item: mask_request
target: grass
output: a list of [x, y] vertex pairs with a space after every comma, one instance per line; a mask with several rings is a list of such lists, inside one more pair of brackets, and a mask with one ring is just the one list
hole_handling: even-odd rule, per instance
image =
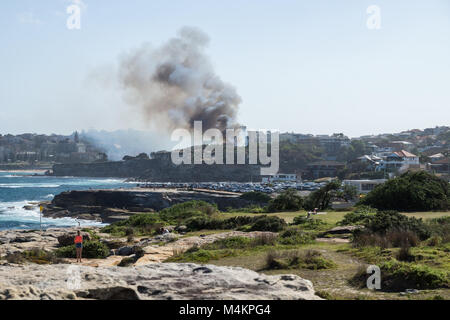
[[319, 270], [335, 268], [337, 265], [331, 260], [323, 257], [321, 252], [316, 250], [282, 250], [278, 251], [272, 250], [266, 254], [265, 270], [307, 269], [312, 270]]
[[443, 217], [450, 216], [450, 211], [446, 211], [448, 212], [417, 212], [401, 213], [409, 217], [422, 218], [423, 220], [427, 220], [437, 218]]
[[[331, 225], [336, 224], [344, 218], [344, 216], [350, 211], [340, 211], [326, 210], [327, 214], [313, 216], [314, 219], [318, 219], [326, 223]], [[450, 216], [450, 211], [444, 212], [417, 212], [401, 213], [409, 217], [422, 218], [425, 220], [447, 216]], [[298, 216], [307, 216], [306, 211], [302, 210], [301, 211], [289, 212], [269, 213], [265, 213], [265, 215], [277, 216], [283, 219], [288, 223], [292, 223], [294, 218]], [[235, 212], [231, 213], [222, 213], [218, 216], [223, 219], [238, 216], [249, 216], [264, 215], [262, 214], [254, 214], [243, 212]]]

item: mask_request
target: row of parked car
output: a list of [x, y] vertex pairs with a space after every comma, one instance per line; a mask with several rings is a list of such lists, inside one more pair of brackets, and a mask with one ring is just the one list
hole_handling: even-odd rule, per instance
[[326, 184], [326, 182], [317, 183], [315, 182], [304, 182], [300, 183], [284, 182], [276, 182], [268, 184], [266, 183], [237, 183], [233, 182], [197, 183], [160, 183], [148, 182], [143, 184], [139, 184], [139, 187], [146, 188], [175, 188], [198, 189], [203, 189], [233, 192], [242, 193], [256, 191], [270, 194], [280, 192], [284, 190], [291, 189], [310, 191], [318, 190]]

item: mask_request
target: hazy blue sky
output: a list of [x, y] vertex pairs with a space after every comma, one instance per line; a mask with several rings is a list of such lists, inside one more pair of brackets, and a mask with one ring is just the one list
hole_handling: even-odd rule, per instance
[[[319, 134], [343, 132], [351, 136], [388, 132], [450, 124], [450, 0], [341, 0], [291, 0], [188, 0], [113, 0], [84, 0], [80, 30], [67, 30], [66, 25], [68, 0], [11, 0], [0, 2], [0, 133], [44, 132], [69, 133], [75, 130], [94, 128], [108, 130], [131, 127], [143, 129], [145, 125], [123, 100], [120, 92], [107, 84], [120, 55], [147, 42], [158, 45], [170, 38], [183, 26], [199, 27], [211, 37], [208, 53], [216, 70], [223, 80], [234, 85], [243, 100], [239, 113], [239, 121], [251, 128], [263, 128]], [[366, 25], [368, 15], [365, 11], [370, 4], [381, 7], [381, 30], [369, 30]], [[101, 79], [92, 75], [100, 71], [105, 76]]]

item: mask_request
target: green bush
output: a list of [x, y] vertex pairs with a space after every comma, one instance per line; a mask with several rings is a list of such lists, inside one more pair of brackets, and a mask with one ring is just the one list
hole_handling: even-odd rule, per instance
[[408, 172], [396, 178], [392, 179], [381, 185], [379, 185], [364, 198], [361, 200], [361, 204], [369, 205], [380, 210], [415, 211], [448, 210], [450, 207], [450, 191], [449, 184], [436, 176], [423, 171], [417, 172]]
[[450, 242], [450, 216], [445, 216], [447, 217], [435, 218], [437, 219], [432, 219], [426, 222], [427, 226], [428, 229], [432, 236], [435, 237], [439, 238], [441, 243], [445, 244]]
[[228, 255], [232, 255], [232, 251], [228, 250], [221, 252], [221, 250], [210, 250], [200, 249], [196, 248], [188, 251], [183, 254], [169, 258], [168, 261], [173, 262], [187, 262], [206, 263], [212, 260], [216, 260], [220, 258]]
[[269, 202], [268, 209], [269, 213], [270, 212], [297, 211], [303, 209], [303, 198], [299, 195], [295, 189], [290, 189], [280, 193], [277, 197]]
[[392, 259], [391, 261], [385, 262], [380, 265], [380, 269], [384, 275], [386, 286], [391, 289], [404, 289], [409, 288], [426, 289], [445, 288], [449, 288], [450, 282], [449, 273], [444, 271], [433, 269], [425, 265], [414, 263], [399, 262]]
[[252, 240], [252, 239], [245, 237], [229, 237], [231, 238], [220, 239], [210, 244], [205, 245], [203, 248], [208, 250], [229, 249], [241, 249], [246, 248], [251, 244]]
[[239, 216], [227, 219], [218, 219], [203, 217], [195, 217], [187, 220], [186, 225], [189, 231], [207, 230], [218, 230], [239, 229], [247, 231], [271, 231], [276, 232], [282, 230], [286, 224], [283, 219], [273, 216], [268, 216], [264, 215], [255, 217], [243, 216]]
[[360, 206], [353, 212], [351, 212], [345, 215], [343, 220], [338, 223], [338, 224], [342, 226], [351, 225], [356, 225], [363, 224], [374, 215], [375, 215], [377, 211], [378, 210], [367, 206]]
[[334, 268], [336, 267], [336, 264], [332, 261], [328, 259], [324, 258], [320, 252], [315, 250], [308, 250], [306, 251], [270, 251], [266, 256], [266, 270], [287, 269], [303, 269], [318, 270]]
[[217, 213], [218, 213], [217, 205], [202, 201], [193, 200], [175, 205], [169, 208], [164, 209], [158, 213], [161, 220], [166, 222], [173, 223], [180, 223], [190, 218], [195, 217], [210, 217]]
[[321, 227], [327, 225], [324, 221], [317, 219], [308, 218], [304, 216], [298, 216], [296, 217], [295, 217], [292, 224], [295, 225], [299, 225], [303, 228], [301, 229], [312, 230], [316, 230], [321, 228]]
[[280, 235], [278, 241], [280, 244], [287, 245], [296, 245], [309, 244], [314, 242], [314, 236], [310, 234], [301, 231], [297, 229], [290, 229], [283, 231]]
[[388, 232], [393, 231], [410, 231], [416, 234], [421, 240], [425, 240], [430, 236], [430, 232], [427, 227], [423, 222], [422, 219], [417, 219], [413, 217], [408, 217], [395, 211], [380, 211], [374, 215], [369, 217], [364, 221], [364, 225], [366, 229], [374, 233], [384, 235]]
[[240, 198], [245, 200], [259, 202], [264, 203], [268, 203], [272, 198], [268, 195], [266, 193], [255, 191], [251, 191], [253, 192], [249, 192], [243, 193], [240, 197]]
[[251, 231], [265, 231], [278, 232], [282, 230], [283, 230], [286, 225], [286, 222], [282, 219], [278, 217], [274, 216], [262, 216], [261, 218], [256, 220], [253, 224], [251, 228]]
[[[107, 246], [103, 243], [99, 241], [85, 241], [83, 245], [82, 257], [90, 259], [105, 259], [109, 255], [110, 251]], [[72, 245], [64, 247], [58, 248], [55, 253], [58, 257], [65, 258], [76, 258], [76, 249], [75, 245]]]
[[314, 210], [316, 207], [320, 210], [324, 210], [329, 208], [331, 203], [331, 199], [336, 196], [337, 196], [341, 187], [341, 182], [338, 180], [334, 180], [318, 190], [313, 192], [305, 199], [304, 206], [305, 210]]
[[169, 224], [184, 224], [187, 220], [195, 218], [208, 219], [214, 216], [218, 211], [217, 206], [204, 201], [195, 201], [189, 201], [175, 205], [169, 208], [164, 209], [158, 213], [143, 213], [134, 215], [125, 220], [112, 224], [103, 228], [101, 232], [109, 233], [122, 236], [126, 235], [153, 234], [162, 227]]
[[26, 250], [22, 252], [10, 253], [6, 255], [5, 260], [11, 263], [18, 264], [22, 264], [28, 262], [44, 265], [42, 264], [56, 264], [61, 262], [53, 252], [48, 252], [44, 250], [38, 248], [34, 248], [30, 250]]
[[256, 213], [254, 214], [262, 213], [266, 213], [267, 211], [267, 207], [262, 207], [258, 205], [252, 205], [245, 207], [241, 208], [237, 208], [227, 207], [225, 211], [229, 213]]

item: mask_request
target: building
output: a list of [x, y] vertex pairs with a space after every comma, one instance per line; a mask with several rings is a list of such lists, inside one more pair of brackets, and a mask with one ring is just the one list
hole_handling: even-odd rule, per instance
[[295, 174], [278, 174], [274, 175], [262, 176], [262, 183], [282, 182], [289, 182], [296, 183], [297, 181], [297, 175]]
[[350, 146], [351, 142], [351, 140], [346, 136], [342, 133], [336, 133], [331, 136], [323, 135], [321, 135], [317, 136], [319, 140], [320, 144], [328, 155], [337, 155], [341, 149], [342, 147], [346, 147]]
[[450, 158], [444, 158], [431, 163], [428, 163], [427, 166], [427, 170], [438, 173], [450, 173]]
[[366, 194], [373, 190], [376, 186], [384, 183], [388, 180], [384, 179], [377, 179], [373, 180], [345, 180], [343, 181], [343, 185], [347, 185], [356, 187], [358, 193], [361, 194]]
[[419, 157], [407, 151], [403, 150], [401, 151], [393, 152], [384, 156], [380, 164], [377, 168], [377, 170], [384, 170], [386, 169], [392, 171], [398, 170], [402, 168], [404, 170], [410, 167], [416, 167], [420, 166]]
[[339, 171], [345, 168], [345, 163], [335, 161], [331, 161], [325, 160], [326, 161], [321, 161], [315, 162], [308, 164], [307, 169], [307, 175], [311, 178], [316, 179], [326, 177], [336, 177], [338, 172]]
[[445, 158], [445, 156], [441, 153], [436, 153], [438, 154], [434, 154], [430, 156], [429, 157], [429, 158], [432, 164], [433, 163], [434, 163], [441, 160]]

